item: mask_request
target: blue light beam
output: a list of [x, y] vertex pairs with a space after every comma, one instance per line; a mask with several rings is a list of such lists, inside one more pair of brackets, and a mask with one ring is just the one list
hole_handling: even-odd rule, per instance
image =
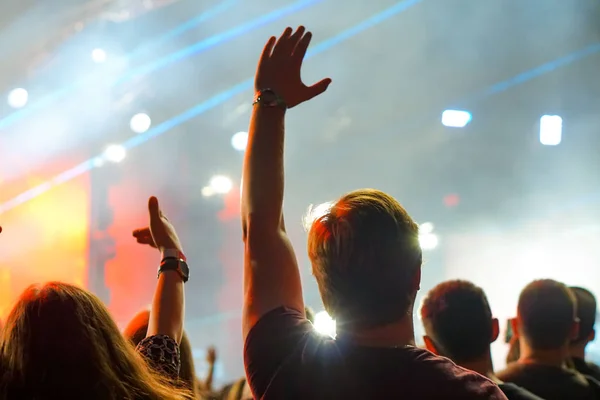
[[[127, 149], [131, 149], [140, 145], [155, 137], [162, 135], [176, 126], [186, 122], [217, 106], [222, 104], [237, 95], [252, 88], [254, 78], [250, 78], [220, 93], [176, 116], [139, 135], [133, 137], [121, 144]], [[423, 1], [424, 0], [406, 0], [399, 3], [324, 41], [311, 48], [305, 57], [310, 58], [315, 56], [377, 24], [389, 19], [394, 16]], [[56, 176], [48, 181], [26, 191], [0, 205], [0, 214], [1, 214], [31, 200], [58, 185], [73, 179], [99, 165], [97, 161], [101, 160], [103, 156], [97, 156], [82, 163]]]

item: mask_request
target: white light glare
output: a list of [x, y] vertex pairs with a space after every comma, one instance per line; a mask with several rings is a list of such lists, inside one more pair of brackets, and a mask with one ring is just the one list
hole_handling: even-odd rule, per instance
[[562, 118], [557, 115], [545, 115], [540, 118], [540, 143], [544, 145], [554, 146], [560, 144], [562, 139]]
[[92, 51], [91, 55], [92, 59], [95, 63], [104, 63], [106, 60], [107, 56], [106, 52], [103, 49], [97, 48]]
[[329, 315], [326, 311], [322, 311], [315, 314], [314, 323], [314, 329], [320, 334], [324, 336], [328, 336], [334, 338], [335, 338], [336, 334], [336, 322]]
[[306, 231], [309, 231], [314, 221], [320, 218], [329, 212], [329, 211], [333, 205], [333, 202], [327, 202], [316, 205], [311, 204], [308, 209], [303, 219], [303, 225]]
[[462, 128], [466, 126], [472, 119], [472, 115], [468, 111], [454, 110], [445, 110], [442, 114], [442, 125], [449, 127]]
[[419, 242], [422, 249], [423, 250], [431, 250], [435, 249], [438, 245], [439, 241], [438, 236], [432, 233], [427, 233], [425, 234], [420, 234], [419, 237]]
[[114, 144], [107, 147], [104, 152], [104, 158], [108, 161], [118, 163], [124, 160], [126, 156], [126, 150], [123, 146]]
[[248, 134], [249, 133], [241, 131], [243, 132], [238, 132], [232, 136], [231, 140], [231, 144], [234, 149], [238, 151], [245, 151], [247, 145], [248, 139]]
[[28, 93], [26, 89], [20, 88], [16, 88], [11, 91], [8, 95], [7, 101], [10, 107], [15, 108], [22, 108], [27, 104], [28, 100]]
[[140, 134], [146, 132], [151, 126], [151, 118], [147, 114], [143, 113], [138, 113], [133, 116], [130, 121], [130, 127], [133, 132]]
[[212, 178], [209, 184], [209, 186], [215, 194], [225, 194], [229, 192], [232, 188], [233, 184], [230, 178], [225, 176], [217, 175]]
[[434, 227], [433, 223], [429, 222], [424, 222], [426, 223], [422, 223], [419, 227], [419, 233], [423, 235], [432, 233], [434, 229]]

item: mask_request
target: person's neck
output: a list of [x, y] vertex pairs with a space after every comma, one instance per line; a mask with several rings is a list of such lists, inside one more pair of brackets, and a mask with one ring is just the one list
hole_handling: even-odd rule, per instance
[[585, 359], [585, 351], [587, 343], [582, 343], [584, 344], [575, 344], [570, 346], [570, 356], [574, 358]]
[[412, 315], [408, 315], [401, 320], [387, 325], [378, 327], [360, 330], [346, 331], [342, 331], [338, 333], [338, 337], [351, 343], [357, 345], [369, 347], [400, 347], [415, 346], [414, 332]]
[[493, 363], [491, 358], [491, 354], [488, 352], [486, 355], [478, 359], [466, 362], [458, 362], [459, 365], [464, 368], [478, 373], [488, 378], [498, 384], [503, 382], [498, 378], [497, 378], [494, 372]]
[[518, 362], [522, 364], [531, 364], [552, 366], [561, 367], [566, 367], [566, 363], [570, 356], [568, 345], [555, 349], [545, 350], [533, 349], [526, 345], [521, 345], [521, 355]]

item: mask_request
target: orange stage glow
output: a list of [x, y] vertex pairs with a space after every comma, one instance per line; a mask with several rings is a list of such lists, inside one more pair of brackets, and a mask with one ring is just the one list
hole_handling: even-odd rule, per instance
[[31, 284], [55, 280], [86, 287], [87, 283], [87, 270], [89, 218], [89, 175], [86, 174], [72, 181], [54, 188], [41, 196], [1, 215], [0, 220], [3, 230], [0, 236], [0, 311], [0, 317], [4, 318], [21, 292]]

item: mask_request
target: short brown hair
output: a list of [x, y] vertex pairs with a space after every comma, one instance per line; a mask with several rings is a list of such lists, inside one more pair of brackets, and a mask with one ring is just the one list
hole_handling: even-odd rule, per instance
[[575, 297], [568, 287], [562, 283], [548, 279], [534, 281], [526, 286], [520, 294], [518, 304], [518, 317], [521, 331], [519, 332], [533, 349], [544, 350], [557, 349], [569, 343], [571, 334], [576, 318], [576, 301]]
[[409, 313], [417, 290], [414, 284], [414, 278], [421, 265], [422, 257], [418, 234], [418, 226], [399, 203], [392, 197], [381, 191], [370, 189], [363, 189], [346, 194], [333, 204], [328, 211], [313, 222], [308, 236], [308, 252], [324, 305], [327, 311], [336, 321], [338, 328], [366, 328], [384, 325], [400, 320]]
[[421, 317], [426, 334], [432, 339], [441, 355], [445, 356], [459, 363], [472, 361], [480, 358], [489, 352], [493, 331], [493, 319], [491, 309], [484, 291], [479, 287], [468, 281], [454, 280], [444, 282], [434, 287], [425, 297], [421, 310]]

